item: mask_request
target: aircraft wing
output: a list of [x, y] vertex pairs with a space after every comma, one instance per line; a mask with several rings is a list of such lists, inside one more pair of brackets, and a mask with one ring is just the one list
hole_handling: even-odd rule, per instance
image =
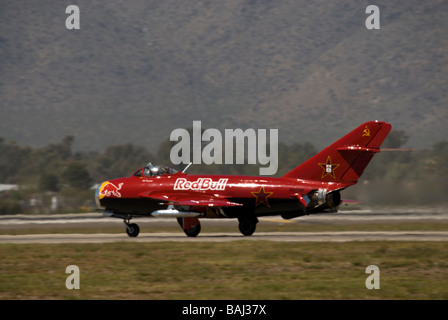
[[232, 202], [225, 198], [220, 198], [210, 195], [199, 193], [152, 193], [148, 194], [140, 194], [140, 197], [143, 197], [168, 202], [174, 205], [193, 206], [221, 207], [228, 206], [243, 206], [240, 203]]

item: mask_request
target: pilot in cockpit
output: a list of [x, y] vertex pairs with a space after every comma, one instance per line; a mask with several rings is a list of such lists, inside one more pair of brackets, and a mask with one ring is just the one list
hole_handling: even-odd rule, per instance
[[166, 173], [173, 174], [177, 172], [177, 170], [161, 165], [153, 165], [150, 161], [145, 167], [143, 171], [143, 174], [146, 176], [157, 176], [162, 175]]
[[145, 167], [143, 172], [145, 176], [154, 176], [162, 174], [160, 173], [159, 172], [159, 166], [154, 166], [150, 161]]

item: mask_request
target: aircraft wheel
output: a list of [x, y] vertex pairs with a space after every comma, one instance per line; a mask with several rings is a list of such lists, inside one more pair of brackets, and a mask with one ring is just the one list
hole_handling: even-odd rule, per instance
[[239, 221], [239, 229], [241, 233], [245, 236], [250, 236], [254, 233], [256, 229], [256, 225], [258, 221], [257, 219], [245, 219]]
[[200, 233], [201, 229], [201, 225], [199, 224], [192, 228], [187, 230], [184, 230], [185, 234], [189, 237], [195, 237]]
[[199, 234], [201, 230], [201, 226], [199, 221], [198, 218], [194, 217], [195, 218], [177, 218], [177, 220], [179, 224], [184, 232], [188, 237], [195, 237]]
[[126, 227], [126, 233], [127, 233], [129, 237], [137, 237], [139, 233], [139, 226], [137, 224], [133, 223], [128, 224], [127, 222]]

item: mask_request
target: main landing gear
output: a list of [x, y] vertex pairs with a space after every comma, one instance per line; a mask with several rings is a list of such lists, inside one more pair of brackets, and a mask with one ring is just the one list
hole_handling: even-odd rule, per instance
[[[195, 218], [177, 218], [177, 220], [184, 232], [188, 237], [197, 237], [201, 230], [201, 226], [198, 218], [194, 217]], [[245, 236], [251, 236], [255, 231], [258, 220], [255, 216], [250, 218], [239, 218], [239, 229], [241, 233]], [[134, 223], [130, 223], [130, 218], [129, 216], [123, 219], [126, 226], [126, 232], [129, 237], [136, 237], [139, 235], [140, 229], [138, 225]]]
[[201, 225], [198, 218], [194, 217], [190, 218], [186, 217], [188, 218], [177, 218], [177, 220], [184, 232], [188, 237], [195, 237], [200, 233], [201, 229]]
[[250, 236], [255, 232], [257, 223], [258, 223], [258, 219], [255, 217], [251, 218], [238, 218], [239, 222], [239, 229], [241, 233], [245, 236]]
[[[177, 218], [177, 220], [184, 232], [188, 237], [195, 237], [199, 234], [201, 230], [201, 226], [198, 218], [195, 217], [191, 218]], [[258, 220], [256, 217], [251, 217], [249, 218], [239, 218], [239, 229], [241, 233], [245, 236], [251, 236], [255, 231]]]

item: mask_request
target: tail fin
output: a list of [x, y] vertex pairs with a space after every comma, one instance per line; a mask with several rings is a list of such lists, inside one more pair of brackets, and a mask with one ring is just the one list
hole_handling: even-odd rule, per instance
[[379, 121], [371, 121], [363, 124], [329, 146], [285, 175], [284, 178], [290, 178], [312, 180], [327, 182], [348, 182], [352, 184], [356, 183], [375, 153], [380, 152], [380, 146], [391, 130], [391, 124]]

